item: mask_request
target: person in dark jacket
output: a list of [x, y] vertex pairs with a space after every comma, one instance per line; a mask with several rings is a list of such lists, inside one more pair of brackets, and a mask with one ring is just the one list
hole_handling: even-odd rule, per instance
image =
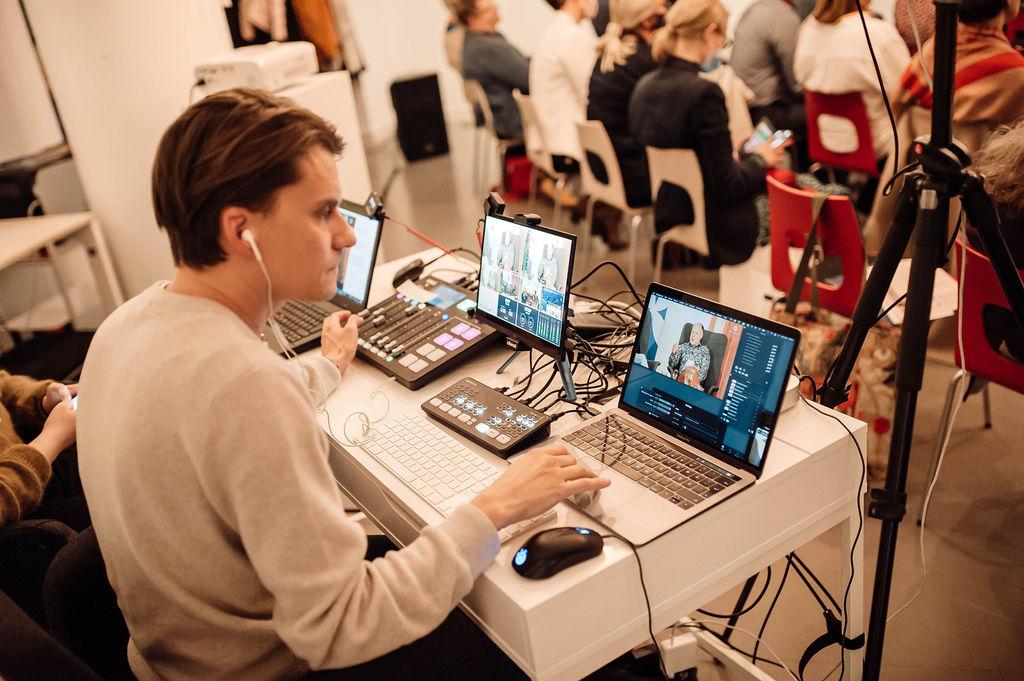
[[590, 80], [587, 120], [597, 120], [603, 123], [614, 147], [622, 173], [628, 203], [632, 208], [651, 204], [650, 183], [645, 148], [634, 139], [629, 127], [629, 99], [639, 79], [657, 67], [650, 45], [654, 31], [662, 20], [666, 11], [665, 0], [611, 0], [611, 20], [599, 43], [599, 56]]
[[[779, 164], [785, 152], [766, 143], [743, 161], [734, 159], [724, 95], [717, 84], [699, 77], [701, 66], [710, 61], [725, 47], [728, 14], [719, 0], [689, 0], [674, 5], [666, 14], [666, 25], [655, 33], [652, 49], [654, 58], [663, 65], [642, 78], [633, 93], [629, 108], [630, 129], [639, 144], [661, 148], [684, 148], [695, 150], [703, 177], [706, 220], [710, 255], [718, 264], [738, 264], [749, 258], [756, 244], [759, 226], [753, 198], [765, 190], [765, 168]], [[688, 196], [682, 189], [664, 185], [656, 198], [655, 225], [659, 232], [692, 221], [693, 208]]]
[[529, 59], [496, 30], [501, 17], [493, 0], [454, 0], [453, 5], [457, 19], [465, 28], [465, 37], [462, 50], [462, 74], [465, 79], [478, 81], [484, 90], [493, 115], [495, 130], [500, 137], [507, 139], [521, 139], [523, 135], [519, 111], [512, 95], [513, 90], [518, 89], [525, 94], [529, 94]]

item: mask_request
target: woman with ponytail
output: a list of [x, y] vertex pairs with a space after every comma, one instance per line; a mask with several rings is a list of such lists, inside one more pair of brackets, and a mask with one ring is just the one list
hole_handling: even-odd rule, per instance
[[640, 78], [656, 68], [650, 45], [655, 30], [660, 26], [666, 11], [666, 0], [611, 0], [610, 14], [611, 20], [598, 44], [598, 57], [590, 80], [587, 119], [601, 121], [608, 132], [621, 168], [628, 202], [631, 207], [649, 206], [651, 200], [649, 174], [644, 146], [637, 142], [630, 133], [628, 113], [630, 96]]
[[[776, 165], [784, 158], [785, 150], [764, 144], [744, 160], [737, 161], [734, 155], [724, 94], [717, 84], [699, 77], [701, 66], [712, 61], [725, 46], [728, 13], [719, 0], [685, 0], [674, 5], [667, 13], [664, 27], [655, 32], [652, 45], [653, 57], [661, 66], [642, 78], [635, 88], [629, 107], [630, 130], [639, 144], [661, 148], [690, 148], [696, 153], [703, 177], [706, 219], [710, 256], [719, 264], [738, 264], [749, 258], [756, 244], [759, 228], [754, 199], [765, 190], [766, 169]], [[664, 185], [655, 198], [655, 227], [660, 232], [676, 225], [691, 222], [693, 209], [688, 195], [678, 187]]]

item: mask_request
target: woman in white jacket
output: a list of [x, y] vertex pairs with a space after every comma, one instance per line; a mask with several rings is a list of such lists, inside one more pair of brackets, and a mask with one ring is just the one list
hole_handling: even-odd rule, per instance
[[581, 153], [575, 123], [585, 121], [589, 80], [596, 60], [597, 37], [591, 22], [597, 11], [597, 0], [546, 0], [557, 12], [546, 28], [539, 42], [539, 46], [530, 63], [529, 77], [530, 93], [551, 152], [554, 158], [555, 171], [571, 173], [577, 172]]

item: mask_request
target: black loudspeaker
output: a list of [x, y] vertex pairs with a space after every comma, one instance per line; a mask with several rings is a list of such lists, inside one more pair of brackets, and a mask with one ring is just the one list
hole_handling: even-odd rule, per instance
[[407, 160], [413, 161], [445, 154], [449, 151], [447, 132], [437, 74], [393, 82], [390, 89], [393, 106], [396, 112], [398, 141]]

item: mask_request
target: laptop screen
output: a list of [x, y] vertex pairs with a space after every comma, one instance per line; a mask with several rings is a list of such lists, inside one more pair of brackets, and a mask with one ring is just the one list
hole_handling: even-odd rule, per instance
[[771, 438], [799, 338], [798, 330], [747, 314], [655, 283], [649, 292], [620, 405], [635, 416], [662, 426], [680, 438], [706, 451], [717, 452], [741, 467], [759, 473]]
[[366, 307], [373, 270], [380, 236], [381, 222], [377, 216], [367, 216], [357, 208], [343, 203], [338, 209], [340, 213], [354, 230], [356, 238], [356, 244], [344, 251], [342, 265], [339, 269], [337, 285], [337, 296], [350, 307], [362, 309]]
[[484, 220], [481, 269], [477, 301], [478, 314], [488, 323], [544, 352], [555, 353], [560, 352], [567, 311], [567, 291], [571, 278], [576, 237], [546, 227], [520, 224], [505, 216], [487, 215]]

